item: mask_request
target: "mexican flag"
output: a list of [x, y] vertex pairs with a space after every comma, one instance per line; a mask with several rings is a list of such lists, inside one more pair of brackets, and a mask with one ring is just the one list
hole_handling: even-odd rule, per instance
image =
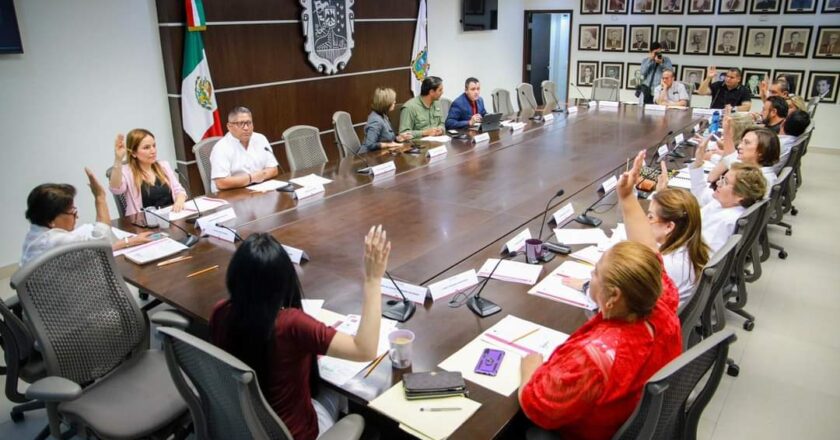
[[181, 100], [183, 129], [195, 143], [207, 137], [223, 135], [220, 119], [209, 68], [206, 58], [201, 31], [206, 28], [203, 6], [200, 0], [185, 0], [186, 5], [187, 27], [184, 48], [184, 61], [182, 74]]
[[411, 55], [411, 70], [410, 74], [411, 88], [414, 96], [419, 96], [422, 82], [428, 74], [429, 66], [427, 36], [427, 15], [426, 0], [421, 0], [418, 11], [418, 15]]

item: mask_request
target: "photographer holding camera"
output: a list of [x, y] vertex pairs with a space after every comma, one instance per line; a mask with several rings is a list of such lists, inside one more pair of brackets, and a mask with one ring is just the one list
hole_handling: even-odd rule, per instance
[[640, 69], [643, 76], [643, 82], [636, 87], [636, 98], [643, 94], [644, 96], [644, 104], [653, 104], [653, 86], [661, 83], [663, 73], [666, 69], [673, 70], [672, 64], [670, 58], [662, 54], [662, 44], [659, 42], [653, 42], [648, 56], [642, 60]]

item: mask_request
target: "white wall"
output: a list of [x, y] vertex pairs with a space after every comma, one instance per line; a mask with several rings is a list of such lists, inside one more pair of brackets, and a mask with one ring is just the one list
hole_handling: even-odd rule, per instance
[[[95, 216], [92, 197], [87, 187], [83, 167], [91, 167], [104, 183], [104, 172], [113, 163], [113, 139], [116, 133], [143, 126], [156, 134], [160, 159], [171, 161], [175, 159], [154, 0], [130, 1], [88, 0], [81, 2], [28, 0], [15, 2], [25, 54], [19, 55], [0, 55], [0, 130], [3, 134], [2, 157], [0, 164], [2, 179], [0, 201], [0, 266], [16, 263], [20, 257], [20, 245], [29, 225], [24, 216], [27, 195], [32, 188], [43, 182], [73, 183], [79, 193], [76, 200], [81, 222], [92, 222]], [[118, 216], [109, 196], [112, 217]]]

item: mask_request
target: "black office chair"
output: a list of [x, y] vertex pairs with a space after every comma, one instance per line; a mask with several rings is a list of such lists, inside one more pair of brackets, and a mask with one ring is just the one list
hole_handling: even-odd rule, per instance
[[[127, 203], [126, 199], [125, 194], [112, 194], [120, 217], [125, 217]], [[109, 181], [114, 167], [109, 167], [106, 171], [106, 180]]]
[[786, 259], [788, 255], [783, 246], [770, 242], [767, 230], [770, 226], [781, 224], [784, 213], [784, 207], [783, 198], [790, 183], [790, 179], [792, 175], [792, 167], [784, 167], [772, 187], [769, 201], [767, 225], [762, 229], [759, 241], [761, 248], [761, 261], [766, 261], [769, 257], [770, 249], [778, 250], [778, 256], [782, 259]]
[[[724, 296], [726, 308], [746, 319], [742, 327], [749, 332], [754, 328], [755, 317], [744, 309], [747, 302], [747, 296], [746, 283], [756, 280], [761, 274], [760, 258], [758, 252], [757, 240], [766, 223], [768, 208], [768, 199], [764, 199], [755, 203], [744, 212], [737, 221], [735, 233], [743, 236], [741, 241], [736, 251], [736, 255], [730, 278], [730, 286], [725, 289]], [[752, 274], [746, 269], [752, 264]]]

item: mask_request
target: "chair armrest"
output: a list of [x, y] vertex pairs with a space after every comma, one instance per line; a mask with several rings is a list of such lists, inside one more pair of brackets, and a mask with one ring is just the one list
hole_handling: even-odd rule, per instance
[[190, 324], [190, 319], [179, 312], [172, 310], [164, 310], [155, 313], [149, 317], [151, 322], [160, 326], [174, 327], [185, 331]]
[[364, 420], [359, 414], [350, 414], [340, 420], [328, 430], [326, 432], [319, 436], [319, 440], [346, 440], [344, 439], [356, 440], [360, 438], [364, 429]]
[[68, 379], [56, 376], [48, 376], [33, 383], [28, 387], [25, 394], [26, 398], [46, 402], [63, 402], [75, 400], [82, 394], [82, 388], [76, 383]]
[[5, 305], [11, 310], [13, 310], [18, 307], [20, 306], [20, 301], [17, 294], [15, 293], [10, 296], [2, 300]]

